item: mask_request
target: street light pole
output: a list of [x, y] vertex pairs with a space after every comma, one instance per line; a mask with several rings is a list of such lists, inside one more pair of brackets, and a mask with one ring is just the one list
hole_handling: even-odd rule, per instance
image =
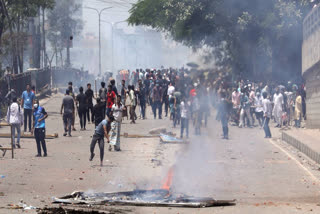
[[112, 57], [111, 64], [111, 71], [113, 74], [114, 70], [114, 26], [118, 25], [117, 24], [126, 22], [128, 21], [123, 20], [125, 21], [114, 22], [110, 22], [102, 20], [102, 21], [111, 25], [111, 32], [112, 30], [111, 35], [112, 36], [111, 40], [112, 44], [111, 42], [111, 53]]
[[89, 7], [85, 7], [85, 8], [93, 10], [97, 12], [98, 13], [99, 31], [99, 75], [101, 75], [101, 16], [102, 12], [108, 9], [110, 9], [113, 7], [108, 7], [104, 8], [99, 11], [98, 9]]

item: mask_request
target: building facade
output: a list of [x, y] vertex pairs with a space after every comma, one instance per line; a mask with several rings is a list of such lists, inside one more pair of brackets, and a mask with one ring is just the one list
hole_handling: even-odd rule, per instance
[[320, 6], [315, 6], [312, 10], [305, 18], [303, 24], [303, 33], [302, 56], [302, 75], [306, 82], [306, 89], [307, 97], [306, 102], [307, 110], [306, 108], [307, 116], [307, 128], [316, 129], [320, 129]]

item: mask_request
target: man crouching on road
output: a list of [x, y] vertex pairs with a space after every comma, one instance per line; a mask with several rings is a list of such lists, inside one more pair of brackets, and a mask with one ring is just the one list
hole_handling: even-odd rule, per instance
[[35, 140], [36, 138], [37, 150], [38, 153], [37, 153], [36, 157], [41, 157], [41, 145], [44, 153], [44, 157], [48, 156], [47, 155], [47, 152], [45, 138], [45, 120], [48, 116], [44, 108], [39, 105], [39, 101], [35, 101], [37, 102], [34, 105], [34, 113], [33, 111], [34, 121], [33, 125], [32, 134], [34, 131]]
[[109, 142], [109, 135], [108, 135], [110, 130], [111, 124], [114, 120], [114, 118], [113, 116], [109, 116], [111, 117], [105, 119], [101, 122], [99, 124], [96, 128], [90, 145], [90, 150], [91, 154], [89, 160], [90, 161], [92, 161], [95, 155], [94, 153], [94, 149], [97, 142], [98, 142], [100, 151], [100, 162], [101, 160], [100, 166], [103, 166], [104, 148], [104, 137], [106, 137], [108, 144]]

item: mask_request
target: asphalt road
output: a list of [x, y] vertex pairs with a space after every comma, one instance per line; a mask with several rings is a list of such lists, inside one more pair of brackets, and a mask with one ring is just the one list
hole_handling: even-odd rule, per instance
[[[270, 140], [263, 139], [263, 130], [258, 128], [249, 129], [245, 128], [230, 127], [230, 141], [222, 140], [220, 123], [214, 120], [215, 115], [210, 117], [208, 127], [202, 129], [202, 137], [191, 136], [190, 144], [161, 144], [157, 138], [145, 139], [122, 139], [122, 152], [105, 152], [105, 167], [99, 167], [98, 148], [96, 148], [96, 156], [93, 162], [88, 161], [90, 140], [93, 133], [93, 127], [91, 123], [84, 132], [77, 131], [73, 133], [73, 137], [61, 137], [63, 132], [62, 120], [59, 112], [62, 96], [58, 95], [45, 102], [44, 106], [50, 115], [47, 121], [47, 133], [59, 133], [59, 138], [47, 141], [49, 158], [35, 158], [36, 150], [34, 139], [22, 140], [22, 149], [15, 151], [16, 158], [12, 161], [9, 155], [0, 159], [0, 174], [6, 177], [0, 179], [0, 191], [5, 196], [0, 196], [0, 213], [19, 213], [23, 211], [9, 209], [8, 204], [18, 204], [21, 199], [27, 204], [39, 207], [50, 205], [52, 196], [62, 196], [78, 190], [99, 192], [103, 191], [108, 192], [130, 190], [137, 188], [145, 189], [160, 188], [169, 169], [173, 166], [173, 176], [172, 191], [195, 196], [209, 196], [218, 199], [237, 199], [237, 205], [230, 207], [220, 207], [199, 209], [124, 207], [111, 207], [106, 209], [119, 210], [124, 213], [320, 213], [319, 190], [319, 166], [308, 159], [289, 146], [278, 140], [279, 132], [273, 129], [274, 138]], [[130, 134], [147, 134], [150, 129], [157, 127], [164, 127], [178, 134], [179, 128], [173, 129], [171, 121], [167, 118], [160, 120], [154, 120], [149, 111], [147, 120], [138, 120], [136, 125], [131, 125], [126, 119], [121, 130]], [[0, 144], [6, 145], [8, 140], [0, 139]], [[190, 123], [190, 133], [193, 134], [193, 129]], [[1, 128], [0, 132], [6, 132], [5, 128]], [[78, 119], [75, 126], [79, 129]]]

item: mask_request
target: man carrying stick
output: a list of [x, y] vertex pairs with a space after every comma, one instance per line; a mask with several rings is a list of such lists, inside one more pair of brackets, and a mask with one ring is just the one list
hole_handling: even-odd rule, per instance
[[114, 118], [113, 116], [109, 116], [111, 117], [105, 119], [96, 127], [95, 132], [92, 138], [92, 140], [90, 146], [90, 151], [91, 155], [90, 156], [89, 161], [92, 161], [95, 155], [94, 153], [94, 149], [97, 142], [98, 142], [100, 151], [100, 166], [103, 166], [104, 148], [104, 137], [106, 137], [108, 144], [109, 142], [109, 133], [111, 125], [111, 124], [114, 120]]

